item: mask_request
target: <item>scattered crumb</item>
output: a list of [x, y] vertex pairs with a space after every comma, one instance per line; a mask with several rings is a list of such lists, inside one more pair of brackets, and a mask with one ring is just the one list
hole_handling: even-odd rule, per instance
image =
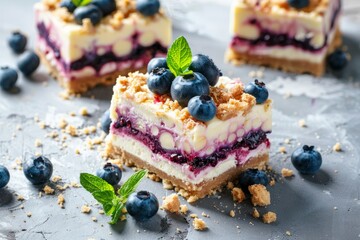
[[21, 131], [22, 130], [22, 126], [21, 125], [17, 125], [16, 128], [16, 130]]
[[76, 127], [72, 125], [67, 125], [65, 129], [65, 132], [74, 137], [79, 135], [78, 134]]
[[234, 186], [233, 182], [228, 182], [227, 185], [227, 189], [231, 190], [235, 187]]
[[285, 147], [284, 146], [280, 146], [282, 147], [279, 147], [279, 152], [283, 154], [286, 154], [287, 152]]
[[158, 182], [160, 182], [161, 181], [161, 177], [160, 179], [155, 173], [148, 173], [147, 177], [153, 181]]
[[32, 216], [32, 212], [28, 212], [26, 213], [27, 217], [31, 218], [30, 217]]
[[125, 221], [127, 219], [126, 216], [127, 215], [121, 215], [120, 220], [121, 221]]
[[56, 183], [62, 180], [62, 177], [60, 176], [55, 176], [52, 178], [52, 182]]
[[181, 213], [186, 215], [188, 211], [188, 209], [187, 205], [183, 204], [185, 205], [180, 205], [180, 211]]
[[259, 218], [260, 216], [260, 214], [256, 208], [254, 208], [252, 214], [253, 217], [255, 218]]
[[102, 210], [99, 210], [99, 214], [104, 214], [105, 213], [104, 210], [100, 209]]
[[288, 138], [287, 137], [284, 141], [285, 144], [290, 144], [290, 139]]
[[91, 208], [88, 206], [87, 205], [83, 205], [81, 208], [81, 212], [84, 213], [88, 214], [89, 213], [91, 212]]
[[267, 213], [263, 215], [263, 222], [269, 224], [275, 222], [277, 219], [276, 213], [272, 212], [267, 212]]
[[234, 189], [233, 187], [231, 194], [232, 192], [233, 201], [235, 201], [239, 203], [240, 203], [244, 200], [245, 200], [246, 197], [244, 193], [241, 188], [239, 188], [235, 187]]
[[272, 178], [269, 183], [270, 186], [274, 186], [276, 183], [275, 179], [273, 178]]
[[89, 115], [88, 111], [86, 107], [82, 107], [81, 109], [80, 107], [79, 114], [82, 116], [89, 116]]
[[58, 197], [58, 202], [57, 202], [60, 207], [63, 208], [64, 208], [65, 199], [63, 195], [64, 194], [59, 194]]
[[193, 218], [197, 218], [198, 217], [197, 214], [193, 213], [189, 215], [191, 216], [189, 217]]
[[204, 212], [203, 211], [201, 215], [205, 217], [209, 218], [210, 216]]
[[201, 231], [206, 229], [207, 227], [206, 223], [201, 219], [199, 218], [195, 218], [193, 221], [193, 226], [195, 230], [197, 230]]
[[65, 129], [68, 124], [66, 120], [62, 118], [61, 120], [60, 118], [59, 125], [60, 130], [61, 129]]
[[163, 202], [162, 207], [163, 209], [170, 212], [175, 213], [179, 212], [180, 204], [179, 198], [177, 194], [173, 193], [165, 198]]
[[265, 206], [269, 205], [271, 201], [270, 198], [270, 194], [267, 190], [266, 187], [260, 184], [256, 184], [248, 187], [251, 194], [252, 195], [251, 200], [253, 205], [256, 206]]
[[43, 146], [43, 145], [40, 139], [36, 139], [34, 143], [35, 147], [39, 147]]
[[46, 195], [50, 195], [54, 194], [55, 190], [49, 186], [47, 184], [43, 189], [43, 190]]
[[300, 119], [302, 120], [299, 120], [298, 124], [299, 126], [304, 128], [307, 127], [306, 123], [304, 119]]
[[169, 190], [173, 189], [174, 188], [173, 184], [169, 181], [165, 179], [161, 182], [163, 183], [163, 188]]
[[232, 209], [229, 213], [230, 216], [234, 218], [235, 216], [235, 211], [233, 210]]
[[286, 168], [282, 168], [281, 173], [284, 178], [285, 176], [285, 178], [294, 176], [293, 170], [288, 169]]
[[76, 148], [75, 150], [75, 154], [80, 155], [81, 153], [79, 149], [80, 148]]
[[93, 216], [92, 218], [91, 218], [93, 222], [97, 222], [97, 218]]
[[286, 235], [289, 236], [291, 236], [292, 235], [290, 231], [286, 231]]
[[24, 201], [25, 199], [23, 195], [18, 195], [17, 198], [18, 201]]
[[333, 151], [339, 152], [342, 151], [341, 144], [340, 143], [336, 143], [333, 147], [333, 149], [332, 147]]
[[187, 200], [187, 202], [191, 203], [196, 202], [199, 198], [196, 196], [190, 196]]
[[38, 124], [41, 129], [45, 129], [46, 125], [44, 121], [40, 121]]

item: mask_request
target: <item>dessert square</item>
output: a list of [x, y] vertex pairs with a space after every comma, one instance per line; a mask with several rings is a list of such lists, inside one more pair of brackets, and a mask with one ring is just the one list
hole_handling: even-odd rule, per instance
[[161, 178], [170, 182], [179, 189], [183, 189], [184, 197], [191, 197], [202, 198], [229, 181], [237, 177], [239, 173], [249, 168], [263, 168], [269, 159], [269, 153], [270, 143], [267, 136], [272, 130], [271, 100], [267, 99], [263, 104], [256, 104], [256, 98], [244, 92], [244, 86], [240, 80], [221, 77], [215, 86], [210, 86], [210, 95], [216, 106], [216, 114], [214, 118], [206, 122], [200, 121], [191, 116], [187, 107], [181, 107], [177, 101], [172, 100], [169, 94], [157, 95], [150, 91], [147, 85], [148, 74], [136, 73], [130, 73], [128, 77], [120, 76], [116, 83], [110, 109], [112, 122], [109, 134], [106, 141], [107, 147], [106, 152], [109, 157], [120, 158], [126, 163], [135, 165], [141, 168], [145, 168], [154, 173]]
[[161, 9], [155, 14], [151, 16], [146, 16], [137, 11], [135, 0], [116, 0], [116, 9], [108, 15], [102, 17], [99, 23], [95, 24], [88, 18], [83, 19], [81, 24], [76, 20], [75, 11], [71, 13], [66, 7], [62, 7], [60, 0], [44, 0], [35, 4], [35, 16], [38, 34], [37, 50], [46, 66], [63, 87], [71, 93], [82, 93], [97, 85], [113, 85], [119, 75], [137, 70], [145, 72], [147, 63], [155, 56], [161, 56], [165, 54], [172, 38], [172, 31], [171, 22]]
[[[341, 44], [341, 35], [339, 29], [339, 18], [341, 10], [341, 0], [310, 0], [308, 6], [301, 8], [296, 8], [290, 5], [287, 0], [234, 0], [232, 5], [231, 22], [231, 28], [232, 40], [227, 53], [227, 59], [236, 64], [247, 63], [251, 64], [264, 65], [296, 73], [309, 73], [318, 76], [324, 75], [326, 64], [326, 56]], [[305, 1], [291, 1], [294, 2], [307, 2]]]

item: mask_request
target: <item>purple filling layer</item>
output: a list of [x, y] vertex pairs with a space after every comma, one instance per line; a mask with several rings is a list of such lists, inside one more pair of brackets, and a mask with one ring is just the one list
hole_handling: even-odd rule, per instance
[[[250, 24], [255, 25], [261, 30], [259, 38], [254, 40], [250, 40], [245, 38], [239, 37], [234, 37], [231, 43], [231, 47], [235, 47], [245, 41], [246, 42], [253, 46], [264, 45], [268, 47], [279, 46], [284, 47], [291, 46], [305, 50], [305, 51], [316, 52], [322, 49], [327, 46], [328, 33], [326, 34], [325, 39], [323, 46], [316, 48], [311, 45], [311, 38], [307, 38], [301, 41], [294, 38], [285, 33], [283, 34], [276, 33], [265, 29], [262, 29], [260, 23], [255, 19], [251, 19], [249, 22]], [[331, 22], [331, 30], [333, 30], [335, 26], [335, 21], [340, 13], [341, 7], [341, 1], [339, 1], [339, 6], [335, 10], [332, 17]]]
[[255, 130], [251, 131], [244, 136], [241, 142], [236, 142], [232, 145], [220, 146], [210, 155], [200, 157], [189, 154], [184, 154], [179, 150], [167, 150], [161, 147], [160, 143], [158, 138], [148, 133], [144, 133], [133, 127], [130, 119], [124, 116], [119, 116], [118, 120], [112, 124], [111, 132], [124, 134], [130, 136], [146, 145], [155, 154], [159, 154], [170, 161], [179, 164], [189, 164], [191, 172], [197, 173], [209, 166], [215, 167], [219, 162], [225, 159], [230, 155], [235, 153], [240, 158], [244, 153], [244, 151], [248, 152], [257, 148], [261, 144], [265, 142], [269, 148], [270, 143], [266, 135], [267, 133], [261, 130]]
[[53, 41], [49, 37], [50, 31], [43, 22], [37, 23], [37, 28], [40, 36], [52, 50], [56, 59], [61, 62], [61, 64], [66, 72], [74, 71], [83, 69], [85, 67], [89, 66], [95, 69], [98, 74], [103, 66], [108, 63], [113, 62], [121, 62], [131, 60], [137, 60], [145, 57], [149, 60], [154, 57], [158, 54], [167, 54], [167, 48], [162, 46], [159, 42], [155, 42], [155, 43], [147, 47], [141, 46], [138, 42], [138, 34], [134, 34], [131, 38], [133, 45], [133, 49], [128, 55], [120, 57], [116, 56], [111, 50], [102, 55], [98, 55], [95, 50], [84, 53], [83, 57], [73, 62], [69, 63], [64, 62], [61, 56], [61, 52], [59, 46]]

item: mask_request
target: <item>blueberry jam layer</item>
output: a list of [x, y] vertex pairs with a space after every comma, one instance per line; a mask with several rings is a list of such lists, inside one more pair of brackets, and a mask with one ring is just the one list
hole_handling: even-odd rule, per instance
[[[285, 33], [276, 33], [262, 28], [260, 22], [256, 19], [250, 19], [249, 24], [256, 26], [260, 29], [260, 35], [256, 40], [251, 40], [237, 36], [233, 38], [231, 43], [231, 47], [235, 47], [239, 45], [243, 42], [246, 42], [250, 44], [250, 46], [256, 46], [263, 45], [269, 47], [279, 46], [282, 47], [292, 46], [296, 48], [303, 49], [301, 50], [312, 52], [316, 52], [321, 50], [327, 46], [328, 34], [326, 34], [323, 46], [315, 47], [311, 45], [312, 38], [310, 37], [300, 41], [292, 37]], [[334, 29], [336, 20], [340, 12], [341, 8], [341, 0], [339, 6], [335, 9], [331, 20], [330, 27], [330, 33]]]
[[68, 73], [71, 71], [77, 71], [89, 66], [96, 70], [97, 75], [105, 64], [113, 62], [122, 62], [130, 60], [136, 60], [146, 56], [149, 60], [154, 57], [158, 54], [167, 54], [167, 48], [162, 46], [159, 42], [155, 42], [155, 43], [149, 46], [145, 47], [138, 44], [138, 34], [134, 34], [131, 38], [133, 49], [128, 55], [119, 57], [111, 51], [106, 52], [105, 54], [99, 55], [94, 51], [89, 52], [85, 52], [83, 56], [79, 59], [70, 63], [64, 62], [62, 58], [60, 48], [55, 42], [50, 39], [50, 31], [43, 22], [39, 22], [37, 26], [40, 38], [44, 40], [49, 48], [53, 51], [55, 57], [61, 64], [65, 72]]
[[150, 134], [142, 132], [133, 127], [133, 125], [130, 119], [124, 116], [119, 116], [118, 120], [112, 124], [112, 132], [117, 133], [124, 134], [133, 138], [147, 146], [154, 154], [158, 154], [172, 162], [182, 165], [187, 163], [190, 171], [197, 173], [209, 166], [215, 167], [220, 162], [226, 159], [229, 155], [234, 154], [236, 155], [238, 162], [240, 162], [242, 154], [255, 149], [264, 142], [269, 148], [269, 141], [267, 138], [267, 133], [261, 130], [261, 129], [248, 132], [242, 139], [242, 141], [237, 141], [231, 145], [221, 146], [211, 154], [203, 157], [193, 156], [189, 154], [182, 154], [180, 150], [169, 150], [162, 148], [158, 138]]

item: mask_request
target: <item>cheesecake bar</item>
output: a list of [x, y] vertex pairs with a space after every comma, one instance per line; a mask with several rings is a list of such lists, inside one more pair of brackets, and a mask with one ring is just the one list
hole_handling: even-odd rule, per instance
[[112, 122], [109, 135], [106, 140], [107, 147], [106, 152], [109, 157], [120, 158], [126, 163], [133, 164], [141, 168], [145, 168], [154, 173], [162, 179], [170, 182], [179, 189], [183, 189], [184, 197], [193, 196], [197, 198], [202, 198], [229, 181], [237, 177], [239, 173], [249, 168], [263, 168], [269, 159], [269, 153], [270, 143], [267, 136], [272, 131], [272, 124], [271, 99], [267, 100], [261, 104], [257, 104], [255, 97], [245, 92], [242, 82], [238, 79], [233, 79], [221, 76], [215, 86], [210, 86], [209, 94], [216, 105], [216, 115], [211, 120], [204, 122], [196, 119], [189, 113], [190, 103], [187, 107], [183, 107], [168, 94], [158, 95], [150, 91], [147, 85], [148, 74], [136, 72], [118, 78], [116, 83], [110, 109]]
[[[325, 72], [326, 64], [326, 56], [341, 44], [341, 35], [339, 29], [339, 18], [341, 11], [341, 0], [312, 0], [306, 1], [300, 0], [296, 1], [286, 0], [233, 0], [231, 16], [231, 28], [232, 40], [227, 53], [227, 59], [236, 64], [246, 63], [260, 65], [264, 65], [296, 73], [309, 73], [320, 77]], [[309, 4], [298, 6], [304, 2]], [[291, 6], [292, 2], [297, 4]]]
[[[172, 36], [171, 22], [161, 8], [152, 16], [145, 15], [137, 11], [136, 0], [112, 0], [115, 5], [112, 12], [99, 13], [98, 8], [90, 1], [82, 1], [88, 2], [89, 6], [81, 6], [71, 10], [73, 2], [82, 2], [77, 1], [44, 0], [35, 4], [35, 17], [38, 33], [37, 50], [50, 72], [60, 83], [63, 87], [71, 93], [82, 93], [97, 85], [114, 85], [119, 74], [124, 74], [137, 70], [145, 72], [149, 60], [156, 56], [165, 55]], [[63, 7], [66, 1], [68, 7]], [[77, 8], [85, 9], [77, 11]], [[88, 19], [85, 14], [89, 15]]]

